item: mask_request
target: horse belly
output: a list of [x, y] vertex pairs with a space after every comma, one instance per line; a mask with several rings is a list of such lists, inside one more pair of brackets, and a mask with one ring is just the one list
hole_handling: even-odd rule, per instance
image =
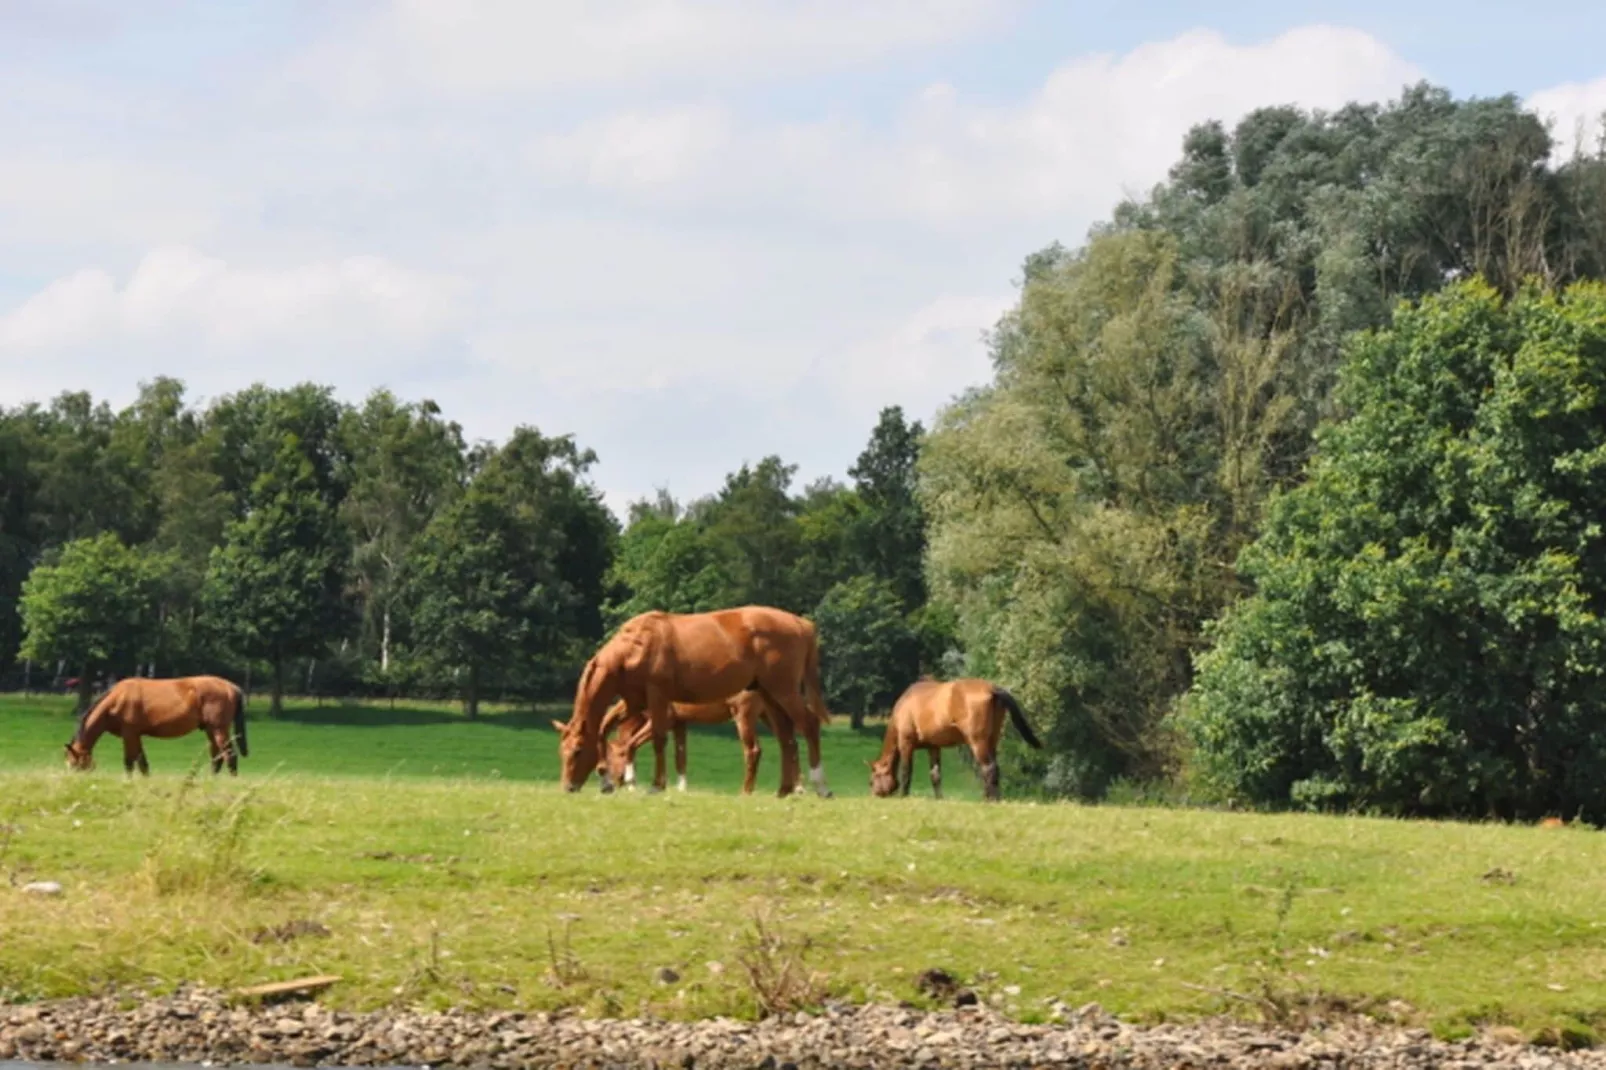
[[967, 742], [963, 733], [959, 728], [951, 724], [947, 724], [927, 731], [923, 730], [920, 734], [920, 743], [925, 746], [946, 747], [958, 746]]
[[145, 726], [142, 734], [159, 739], [173, 739], [192, 733], [199, 727], [199, 718], [195, 715], [186, 715], [182, 717], [157, 721], [152, 721]]

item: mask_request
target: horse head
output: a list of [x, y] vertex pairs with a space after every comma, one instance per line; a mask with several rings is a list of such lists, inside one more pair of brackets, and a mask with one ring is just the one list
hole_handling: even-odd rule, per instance
[[870, 785], [873, 796], [886, 797], [892, 795], [898, 788], [897, 756], [893, 755], [867, 763], [870, 770]]
[[82, 747], [77, 739], [65, 744], [66, 763], [69, 769], [80, 771], [87, 771], [93, 768], [93, 760], [92, 753], [87, 749]]

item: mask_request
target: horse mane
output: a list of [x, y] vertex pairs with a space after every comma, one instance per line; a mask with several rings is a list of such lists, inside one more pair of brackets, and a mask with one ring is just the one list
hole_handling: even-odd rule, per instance
[[81, 743], [92, 719], [100, 712], [107, 701], [122, 681], [116, 681], [97, 695], [93, 695], [89, 703], [77, 718], [77, 725], [74, 738], [74, 743]]

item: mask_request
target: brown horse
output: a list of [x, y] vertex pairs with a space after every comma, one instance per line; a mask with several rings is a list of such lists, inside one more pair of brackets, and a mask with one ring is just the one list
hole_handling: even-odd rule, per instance
[[982, 775], [986, 800], [999, 799], [997, 749], [1006, 712], [1024, 741], [1033, 748], [1042, 747], [1011, 693], [984, 680], [971, 678], [945, 682], [922, 680], [910, 686], [899, 698], [888, 721], [881, 756], [870, 765], [872, 793], [878, 797], [890, 796], [900, 785], [900, 764], [902, 794], [909, 795], [915, 749], [924, 749], [929, 753], [931, 781], [935, 798], [941, 798], [940, 749], [967, 743]]
[[[715, 725], [733, 721], [744, 752], [745, 773], [741, 791], [745, 795], [753, 792], [762, 751], [757, 738], [758, 723], [762, 722], [774, 731], [770, 709], [765, 699], [757, 691], [744, 691], [731, 698], [714, 703], [696, 704], [671, 704], [671, 726], [674, 737], [678, 791], [686, 791], [686, 746], [688, 725]], [[605, 715], [601, 728], [605, 776], [612, 783], [633, 787], [635, 779], [634, 762], [636, 752], [650, 737], [650, 724], [644, 715], [631, 713], [621, 699]], [[610, 741], [609, 736], [616, 728], [619, 734]]]
[[243, 692], [231, 682], [213, 675], [168, 679], [127, 678], [115, 684], [81, 719], [74, 739], [65, 746], [68, 767], [85, 771], [93, 766], [92, 752], [100, 736], [109, 732], [122, 737], [125, 771], [131, 774], [136, 765], [144, 775], [150, 774], [141, 737], [169, 739], [183, 736], [202, 728], [209, 738], [213, 772], [218, 773], [226, 760], [231, 775], [237, 775], [236, 737], [239, 756], [248, 756]]
[[[812, 622], [771, 607], [749, 606], [697, 615], [649, 612], [627, 620], [588, 662], [578, 685], [571, 719], [566, 724], [553, 721], [560, 734], [561, 781], [566, 791], [577, 791], [598, 764], [602, 721], [609, 706], [621, 697], [632, 714], [646, 713], [655, 753], [655, 791], [665, 787], [664, 745], [671, 726], [671, 703], [699, 704], [721, 701], [751, 688], [760, 691], [772, 707], [772, 725], [783, 752], [780, 795], [789, 795], [798, 783], [796, 731], [801, 730], [808, 744], [811, 779], [819, 795], [830, 797], [820, 759], [819, 727], [829, 721], [819, 680], [818, 640]], [[602, 774], [604, 791], [613, 787], [605, 769]]]

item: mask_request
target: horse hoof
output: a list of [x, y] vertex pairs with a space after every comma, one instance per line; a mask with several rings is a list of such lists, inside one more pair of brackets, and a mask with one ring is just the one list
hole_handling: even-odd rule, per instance
[[662, 794], [664, 790], [661, 786], [654, 785], [647, 790], [647, 794], [652, 795]]

